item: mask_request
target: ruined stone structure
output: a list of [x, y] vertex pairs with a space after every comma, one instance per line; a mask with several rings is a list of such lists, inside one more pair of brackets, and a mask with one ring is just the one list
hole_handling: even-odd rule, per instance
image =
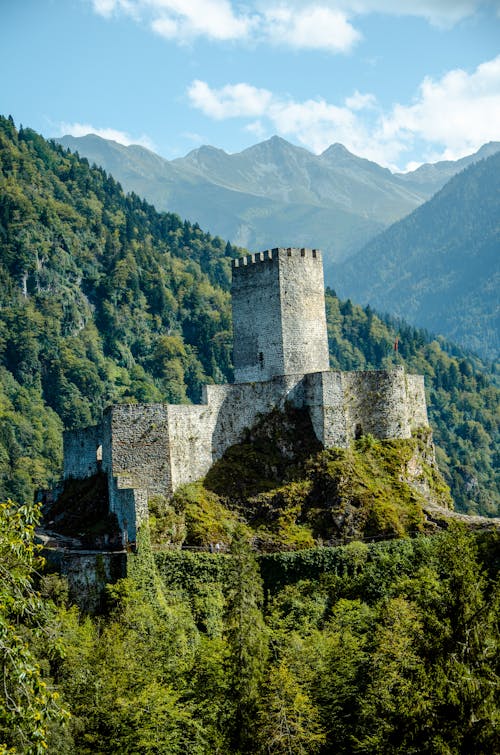
[[234, 334], [234, 384], [204, 386], [202, 405], [119, 405], [108, 408], [99, 426], [64, 433], [64, 478], [83, 478], [95, 474], [100, 468], [108, 474], [110, 506], [129, 540], [135, 540], [138, 525], [147, 515], [147, 497], [155, 494], [170, 495], [181, 485], [203, 477], [227, 448], [241, 440], [244, 430], [254, 425], [259, 416], [290, 403], [293, 407], [308, 408], [315, 433], [324, 447], [347, 446], [355, 438], [367, 433], [382, 439], [410, 437], [413, 430], [428, 425], [423, 376], [406, 374], [402, 366], [390, 371], [344, 372], [329, 370], [322, 259], [318, 249], [276, 249], [234, 260], [232, 290]]

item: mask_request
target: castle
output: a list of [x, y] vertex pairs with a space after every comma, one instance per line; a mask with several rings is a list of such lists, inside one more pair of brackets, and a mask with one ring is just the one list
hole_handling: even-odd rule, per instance
[[254, 426], [258, 417], [287, 404], [308, 410], [316, 436], [324, 447], [348, 446], [353, 439], [367, 433], [382, 439], [409, 438], [415, 429], [428, 426], [423, 376], [406, 374], [402, 366], [390, 371], [344, 372], [329, 370], [328, 346], [321, 252], [313, 249], [280, 248], [232, 260], [232, 294], [234, 341], [234, 384], [204, 386], [202, 405], [131, 404], [109, 407], [98, 426], [64, 432], [64, 478], [85, 479], [101, 470], [107, 474], [110, 510], [116, 514], [121, 531], [131, 541], [135, 541], [138, 527], [148, 514], [148, 497], [154, 494], [170, 496], [180, 485], [202, 478], [227, 448], [241, 440], [245, 429]]

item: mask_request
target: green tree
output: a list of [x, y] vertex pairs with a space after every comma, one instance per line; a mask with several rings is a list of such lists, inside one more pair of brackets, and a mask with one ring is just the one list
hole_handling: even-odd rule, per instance
[[52, 689], [50, 679], [44, 677], [40, 660], [34, 651], [38, 637], [43, 633], [47, 617], [46, 609], [34, 587], [35, 574], [42, 564], [38, 551], [38, 546], [34, 544], [34, 528], [39, 516], [38, 508], [31, 506], [16, 506], [11, 500], [0, 505], [0, 670], [2, 681], [0, 688], [0, 751], [36, 755], [47, 752], [50, 722], [64, 720], [67, 714], [59, 705], [57, 692]]
[[267, 634], [261, 609], [263, 600], [262, 582], [257, 563], [249, 545], [244, 527], [239, 527], [236, 531], [232, 542], [230, 556], [231, 560], [227, 582], [227, 601], [225, 623], [225, 633], [229, 651], [228, 666], [230, 703], [232, 710], [230, 726], [233, 752], [251, 752], [252, 737], [255, 733], [258, 708], [268, 653]]
[[298, 682], [284, 661], [271, 668], [265, 694], [262, 699], [259, 723], [259, 739], [261, 743], [260, 752], [267, 755], [307, 755], [319, 752], [326, 739], [319, 720], [319, 712], [311, 700], [304, 687]]

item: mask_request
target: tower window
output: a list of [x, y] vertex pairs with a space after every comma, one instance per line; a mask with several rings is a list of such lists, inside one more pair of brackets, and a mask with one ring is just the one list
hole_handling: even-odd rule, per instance
[[260, 369], [263, 369], [264, 367], [264, 356], [262, 350], [258, 355], [258, 359], [260, 367]]

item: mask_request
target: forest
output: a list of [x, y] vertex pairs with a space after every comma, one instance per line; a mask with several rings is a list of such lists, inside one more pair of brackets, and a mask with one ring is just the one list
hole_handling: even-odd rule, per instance
[[[472, 533], [455, 524], [429, 538], [410, 523], [394, 539], [373, 543], [355, 541], [336, 547], [316, 546], [273, 553], [256, 552], [239, 517], [234, 518], [228, 552], [216, 553], [151, 548], [163, 524], [158, 516], [140, 534], [137, 553], [128, 555], [128, 577], [108, 586], [99, 611], [89, 615], [71, 602], [66, 581], [46, 567], [34, 534], [41, 513], [33, 501], [34, 490], [50, 487], [61, 474], [61, 430], [95, 423], [110, 402], [199, 401], [202, 384], [231, 380], [230, 259], [241, 251], [170, 213], [160, 213], [135, 195], [126, 196], [110, 175], [27, 129], [17, 129], [12, 118], [0, 118], [0, 502], [0, 639], [3, 686], [0, 695], [0, 755], [143, 753], [170, 755], [374, 754], [487, 755], [499, 751], [499, 532]], [[326, 297], [331, 366], [336, 369], [371, 369], [400, 364], [425, 375], [438, 462], [457, 508], [470, 513], [498, 514], [498, 389], [494, 367], [442, 339], [339, 298], [329, 289]], [[389, 454], [367, 437], [351, 453], [375, 461]], [[335, 457], [306, 469], [313, 487], [335, 470]], [[206, 523], [190, 515], [191, 536]], [[179, 505], [190, 514], [190, 490]]]
[[130, 557], [128, 578], [109, 586], [101, 615], [87, 615], [69, 602], [66, 583], [54, 573], [40, 577], [42, 565], [33, 542], [34, 507], [0, 506], [0, 642], [2, 650], [3, 691], [0, 700], [0, 750], [4, 755], [154, 753], [165, 755], [377, 754], [486, 755], [499, 751], [499, 533], [473, 535], [457, 525], [432, 537], [407, 538], [370, 545], [358, 541], [338, 548], [318, 548], [259, 556], [250, 549], [244, 533], [235, 532], [229, 554], [165, 552], [155, 558], [144, 537], [137, 555]]
[[[160, 213], [135, 195], [125, 196], [118, 183], [106, 173], [28, 129], [16, 129], [13, 119], [0, 117], [0, 498], [30, 502], [36, 489], [51, 487], [62, 473], [61, 430], [97, 423], [105, 407], [113, 402], [199, 401], [203, 383], [231, 381], [230, 259], [241, 252], [171, 213]], [[491, 516], [497, 514], [500, 500], [497, 475], [499, 456], [497, 367], [435, 336], [336, 297], [334, 291], [326, 290], [327, 316], [332, 369], [380, 369], [403, 363], [409, 371], [425, 374], [429, 412], [440, 467], [459, 510]], [[392, 348], [398, 336], [399, 353]]]

